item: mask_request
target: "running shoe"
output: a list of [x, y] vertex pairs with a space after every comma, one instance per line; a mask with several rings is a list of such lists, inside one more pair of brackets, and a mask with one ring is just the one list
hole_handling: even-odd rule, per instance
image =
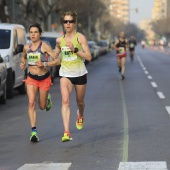
[[77, 129], [80, 130], [83, 128], [84, 122], [84, 118], [79, 116], [79, 115], [78, 111], [79, 113], [79, 109], [77, 112], [77, 116], [76, 125]]
[[133, 56], [129, 57], [131, 58], [131, 63], [135, 62], [134, 61], [134, 57]]
[[47, 105], [45, 109], [47, 110], [45, 111], [49, 111], [50, 110], [52, 106], [51, 96], [52, 95], [48, 94], [47, 101]]
[[64, 131], [64, 136], [62, 138], [62, 142], [67, 142], [73, 140], [70, 134], [71, 133], [65, 132]]
[[121, 73], [121, 67], [119, 67], [118, 72], [120, 75]]
[[122, 74], [122, 80], [126, 79], [125, 78], [124, 74], [123, 76]]
[[119, 67], [118, 70], [118, 76], [121, 80], [121, 67]]
[[30, 141], [33, 142], [39, 142], [39, 139], [36, 131], [32, 131], [31, 134]]

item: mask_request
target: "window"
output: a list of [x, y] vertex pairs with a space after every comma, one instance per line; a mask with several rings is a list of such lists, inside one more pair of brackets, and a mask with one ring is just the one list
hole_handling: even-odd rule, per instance
[[25, 44], [26, 42], [26, 35], [25, 30], [21, 28], [17, 28], [18, 44]]
[[11, 31], [10, 30], [6, 30], [0, 29], [0, 49], [6, 49], [10, 48], [10, 39]]
[[47, 43], [51, 43], [50, 44], [53, 50], [54, 48], [55, 50], [56, 42], [56, 38], [48, 37], [41, 37], [42, 42], [43, 41], [46, 41]]

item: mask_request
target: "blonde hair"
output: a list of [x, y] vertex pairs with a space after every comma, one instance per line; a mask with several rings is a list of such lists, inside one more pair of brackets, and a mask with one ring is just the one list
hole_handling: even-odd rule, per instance
[[64, 17], [67, 16], [72, 16], [74, 21], [75, 21], [76, 24], [77, 20], [77, 16], [78, 16], [76, 12], [74, 11], [66, 11], [68, 12], [64, 12], [62, 20], [63, 19], [64, 21]]

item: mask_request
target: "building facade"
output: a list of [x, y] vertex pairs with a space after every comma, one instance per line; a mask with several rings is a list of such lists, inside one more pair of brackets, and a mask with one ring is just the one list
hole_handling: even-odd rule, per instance
[[170, 0], [154, 0], [154, 6], [152, 12], [152, 19], [155, 20], [166, 19], [164, 18], [170, 17]]
[[130, 19], [129, 12], [129, 0], [105, 0], [107, 4], [109, 7], [109, 12], [111, 15], [112, 16], [118, 19], [124, 23], [128, 23]]

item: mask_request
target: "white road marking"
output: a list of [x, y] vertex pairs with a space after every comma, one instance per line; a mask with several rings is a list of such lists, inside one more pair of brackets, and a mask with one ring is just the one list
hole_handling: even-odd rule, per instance
[[158, 95], [160, 99], [165, 99], [165, 97], [163, 93], [161, 92], [157, 92], [157, 96]]
[[149, 72], [147, 71], [145, 71], [145, 74], [149, 74]]
[[148, 79], [152, 79], [152, 76], [148, 75]]
[[146, 69], [144, 66], [143, 68], [144, 72]]
[[158, 87], [156, 83], [155, 82], [151, 82], [151, 84], [154, 88], [157, 87]]
[[71, 165], [71, 163], [39, 163], [35, 164], [26, 164], [19, 168], [18, 170], [36, 170], [34, 169], [39, 170], [68, 170]]
[[119, 166], [118, 170], [168, 170], [167, 167], [167, 163], [165, 162], [121, 162], [119, 165]]
[[165, 107], [169, 115], [170, 115], [170, 106], [167, 106]]

